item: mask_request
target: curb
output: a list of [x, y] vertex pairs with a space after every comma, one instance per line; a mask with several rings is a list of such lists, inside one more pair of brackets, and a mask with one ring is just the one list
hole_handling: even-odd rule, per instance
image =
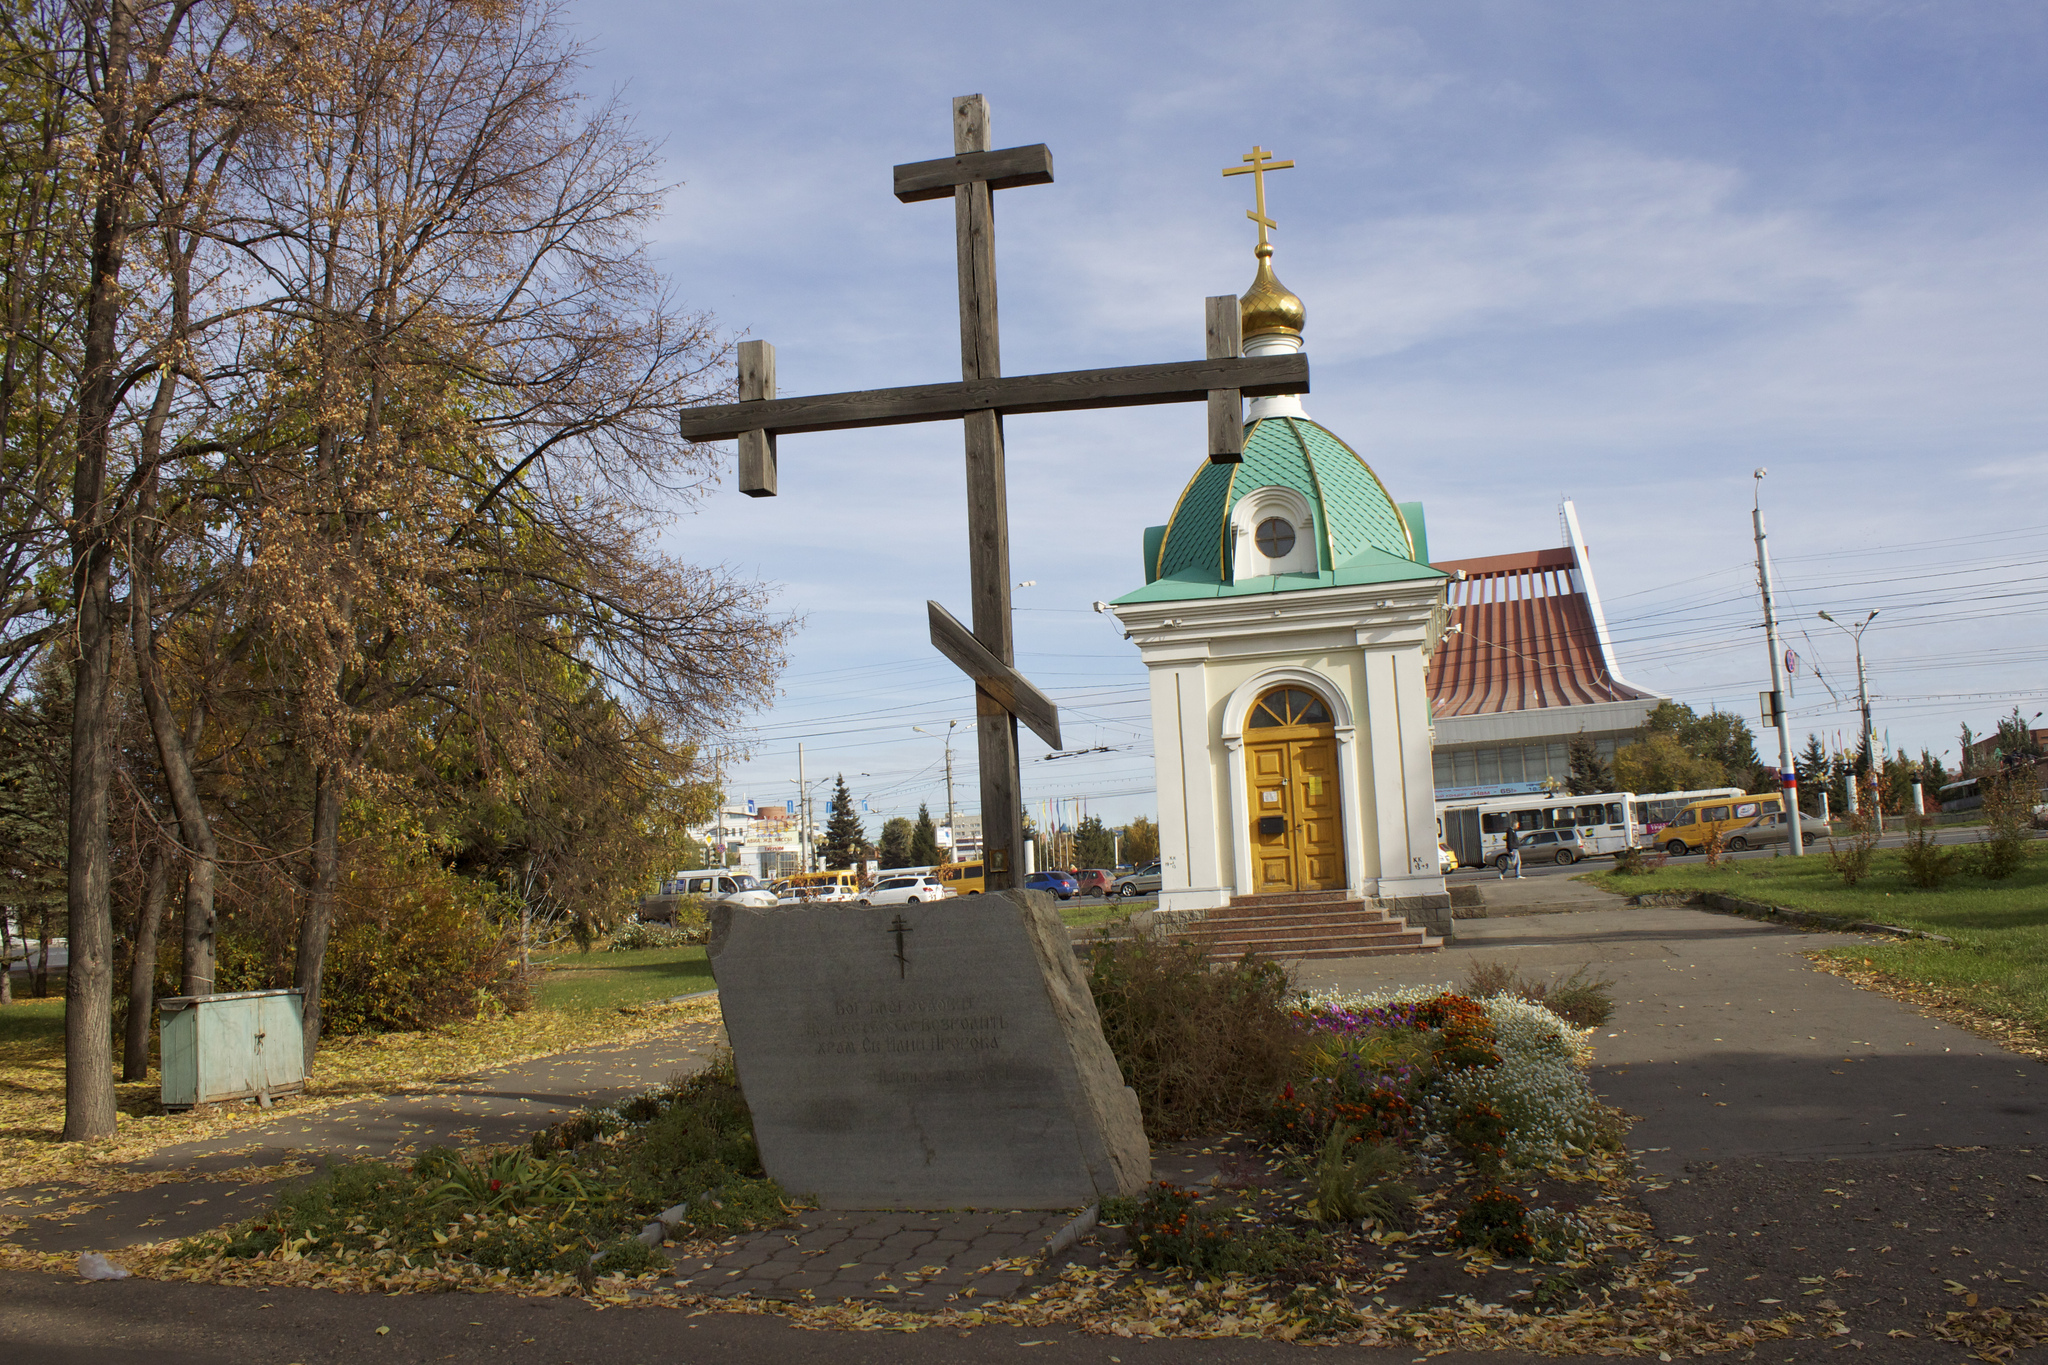
[[1100, 1207], [1098, 1203], [1090, 1205], [1064, 1226], [1049, 1240], [1041, 1255], [1043, 1262], [1048, 1263], [1071, 1247], [1084, 1235], [1095, 1227], [1099, 1217]]
[[1952, 938], [1915, 929], [1869, 921], [1849, 921], [1840, 917], [1776, 906], [1768, 903], [1751, 901], [1712, 892], [1697, 893], [1646, 893], [1630, 897], [1628, 903], [1636, 907], [1679, 907], [1709, 909], [1750, 918], [1789, 923], [1802, 927], [1826, 930], [1863, 932], [1952, 944]]

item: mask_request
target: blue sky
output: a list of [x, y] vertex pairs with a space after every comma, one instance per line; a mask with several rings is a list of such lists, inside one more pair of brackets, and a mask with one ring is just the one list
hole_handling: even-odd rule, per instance
[[[1218, 174], [1256, 142], [1299, 164], [1270, 180], [1279, 276], [1307, 302], [1312, 414], [1365, 455], [1397, 498], [1425, 501], [1435, 558], [1558, 545], [1560, 496], [1576, 500], [1628, 677], [1693, 704], [1753, 712], [1765, 678], [1747, 516], [1759, 464], [1791, 644], [1842, 689], [1853, 675], [1848, 644], [1813, 616], [1883, 609], [1865, 638], [1879, 725], [1896, 747], [1954, 749], [1958, 725], [2047, 709], [2048, 419], [2048, 8], [2035, 3], [1551, 3], [682, 6], [579, 0], [563, 16], [588, 49], [587, 92], [620, 91], [677, 182], [654, 246], [681, 299], [712, 312], [727, 332], [774, 341], [785, 395], [944, 380], [959, 373], [950, 205], [896, 203], [889, 168], [950, 152], [950, 97], [980, 91], [991, 101], [996, 146], [1049, 143], [1058, 183], [999, 193], [997, 242], [1007, 374], [1198, 357], [1203, 296], [1244, 290], [1253, 270], [1248, 181]], [[970, 689], [925, 640], [924, 598], [968, 613], [960, 431], [937, 425], [785, 438], [779, 499], [745, 500], [727, 483], [680, 513], [666, 534], [681, 555], [755, 570], [804, 618], [778, 705], [737, 736], [726, 789], [766, 801], [794, 794], [799, 739], [810, 778], [845, 772], [870, 821], [944, 803], [940, 744], [909, 729], [972, 716]], [[1111, 751], [1048, 762], [1025, 737], [1027, 798], [1082, 798], [1111, 821], [1154, 811], [1149, 724], [1137, 654], [1088, 603], [1138, 586], [1141, 530], [1162, 520], [1202, 455], [1201, 410], [1192, 406], [1015, 418], [1007, 424], [1015, 579], [1020, 667], [1061, 701], [1068, 745]], [[1854, 720], [1809, 675], [1795, 689], [1798, 733], [1850, 731]], [[955, 746], [956, 788], [973, 803], [972, 737]]]

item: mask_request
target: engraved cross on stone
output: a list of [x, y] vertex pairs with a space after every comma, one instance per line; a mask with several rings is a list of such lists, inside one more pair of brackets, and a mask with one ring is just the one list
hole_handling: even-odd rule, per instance
[[896, 948], [895, 957], [899, 964], [899, 978], [907, 976], [907, 956], [905, 952], [904, 934], [914, 931], [914, 927], [906, 923], [900, 911], [894, 918], [889, 931], [894, 935]]
[[776, 495], [778, 437], [785, 434], [956, 419], [965, 426], [972, 630], [934, 601], [928, 603], [931, 639], [975, 683], [985, 883], [990, 892], [1019, 885], [1023, 822], [1016, 729], [1020, 719], [1053, 749], [1062, 747], [1056, 706], [1014, 668], [1003, 421], [1004, 415], [1195, 401], [1209, 404], [1209, 456], [1219, 463], [1243, 458], [1242, 398], [1309, 392], [1307, 360], [1299, 354], [1241, 358], [1239, 307], [1234, 295], [1206, 300], [1206, 360], [1005, 378], [1000, 373], [993, 225], [994, 190], [1053, 183], [1051, 155], [1045, 144], [991, 151], [987, 103], [975, 94], [953, 100], [954, 156], [895, 167], [895, 194], [904, 203], [951, 197], [955, 207], [962, 362], [961, 382], [788, 399], [776, 397], [774, 348], [762, 340], [739, 344], [738, 402], [692, 409], [680, 419], [681, 435], [692, 440], [739, 440], [739, 489], [752, 497]]

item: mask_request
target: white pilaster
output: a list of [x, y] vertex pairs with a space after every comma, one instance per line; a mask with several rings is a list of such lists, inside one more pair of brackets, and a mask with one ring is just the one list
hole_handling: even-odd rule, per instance
[[1359, 754], [1356, 742], [1356, 726], [1340, 724], [1334, 728], [1342, 816], [1342, 834], [1347, 873], [1346, 880], [1350, 895], [1361, 896], [1366, 894], [1365, 851], [1365, 811], [1360, 799]]
[[[1406, 870], [1406, 823], [1401, 778], [1402, 754], [1393, 652], [1368, 648], [1364, 653], [1365, 689], [1364, 705], [1373, 803], [1375, 862], [1370, 874], [1378, 881], [1400, 876]], [[1387, 894], [1382, 887], [1375, 894]]]
[[1239, 895], [1250, 894], [1255, 889], [1252, 880], [1250, 842], [1248, 836], [1250, 824], [1248, 783], [1243, 752], [1244, 741], [1241, 734], [1224, 736], [1229, 792], [1229, 823], [1224, 833], [1229, 842], [1234, 880], [1229, 893]]

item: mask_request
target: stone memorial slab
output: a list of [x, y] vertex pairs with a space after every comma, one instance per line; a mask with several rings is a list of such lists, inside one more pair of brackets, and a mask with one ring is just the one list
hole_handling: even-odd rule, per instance
[[1040, 891], [1015, 891], [877, 909], [838, 903], [788, 909], [714, 908], [709, 952], [731, 1043], [766, 1172], [793, 1194], [815, 1196], [826, 1209], [1075, 1208], [1112, 1195], [1137, 1195], [1150, 1177], [1150, 1154], [1137, 1103], [1103, 1037], [1096, 1007], [1051, 898]]

